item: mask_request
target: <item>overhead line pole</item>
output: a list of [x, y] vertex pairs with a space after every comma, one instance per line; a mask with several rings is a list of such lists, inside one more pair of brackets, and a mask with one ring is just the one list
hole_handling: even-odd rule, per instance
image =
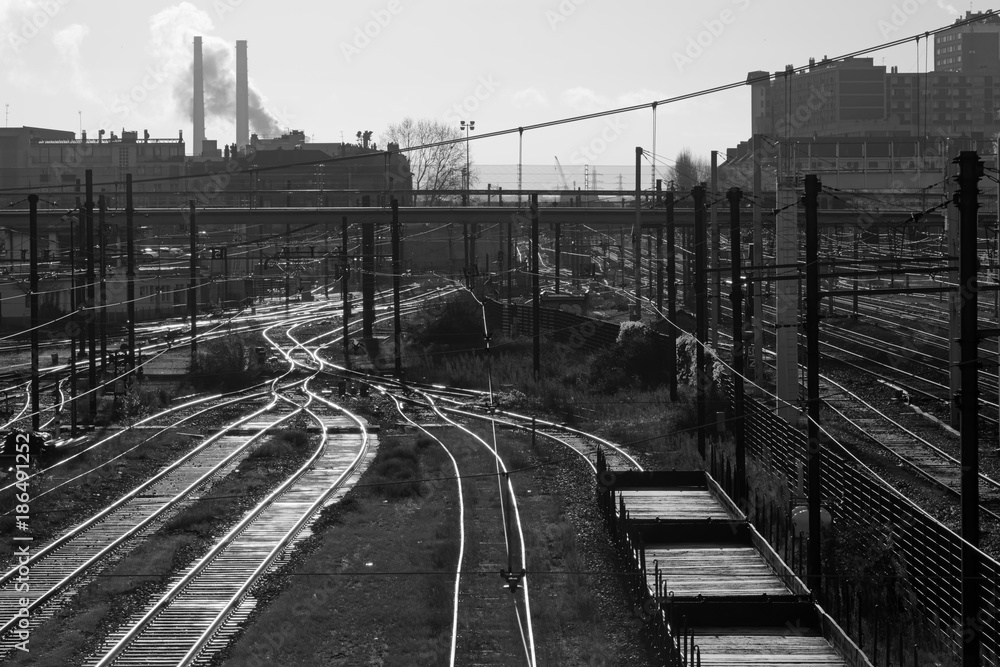
[[822, 588], [821, 553], [821, 510], [822, 488], [821, 481], [822, 445], [820, 433], [819, 363], [820, 357], [819, 338], [820, 290], [818, 200], [820, 181], [816, 175], [810, 174], [805, 176], [806, 287], [806, 300], [807, 376], [806, 380], [807, 414], [808, 519], [809, 533], [807, 552], [807, 577], [810, 589], [818, 596]]
[[349, 323], [351, 312], [349, 282], [350, 274], [348, 248], [349, 239], [348, 236], [348, 221], [347, 216], [342, 216], [342, 258], [341, 275], [343, 332], [343, 344], [344, 362], [345, 368], [350, 369], [349, 348], [350, 339], [349, 336]]
[[538, 197], [537, 193], [532, 193], [529, 200], [530, 204], [531, 238], [531, 271], [533, 303], [532, 308], [533, 361], [533, 374], [536, 381], [540, 378], [540, 298], [539, 275], [539, 220]]
[[192, 199], [189, 203], [189, 241], [190, 247], [188, 299], [188, 313], [191, 323], [190, 333], [191, 337], [190, 344], [190, 365], [191, 371], [195, 370], [197, 359], [197, 236], [196, 211], [196, 202]]
[[961, 151], [956, 161], [959, 165], [957, 204], [960, 212], [958, 296], [960, 300], [961, 390], [960, 400], [961, 423], [961, 503], [962, 571], [963, 667], [979, 667], [981, 660], [982, 630], [980, 619], [982, 608], [982, 588], [979, 547], [980, 541], [979, 510], [978, 371], [978, 345], [980, 334], [978, 327], [978, 182], [983, 173], [983, 164], [975, 151]]
[[635, 306], [629, 318], [633, 321], [641, 321], [642, 312], [641, 255], [641, 187], [641, 159], [644, 150], [640, 147], [635, 147], [635, 220], [632, 233], [633, 251], [633, 272], [635, 284]]
[[96, 343], [96, 324], [93, 309], [95, 302], [95, 284], [96, 278], [94, 270], [94, 214], [95, 203], [93, 199], [93, 170], [86, 170], [85, 176], [86, 182], [86, 222], [87, 268], [86, 277], [87, 283], [86, 298], [87, 310], [87, 330], [89, 362], [88, 382], [90, 414], [91, 425], [95, 423], [97, 412], [97, 396]]
[[[135, 298], [135, 267], [134, 244], [134, 214], [132, 180], [132, 174], [126, 174], [126, 223], [127, 263], [126, 267], [127, 287], [128, 349], [128, 368], [130, 373], [134, 373], [136, 361], [135, 350], [135, 323], [136, 319]], [[130, 382], [135, 382], [134, 376], [130, 374]]]
[[668, 335], [669, 347], [667, 363], [669, 382], [670, 399], [674, 402], [679, 401], [677, 375], [677, 355], [676, 346], [677, 342], [676, 311], [677, 290], [676, 277], [676, 254], [675, 239], [676, 233], [674, 215], [674, 202], [675, 194], [672, 187], [670, 192], [666, 193], [665, 198], [667, 267], [666, 265], [667, 281]]
[[757, 387], [765, 387], [765, 381], [763, 355], [764, 343], [763, 318], [764, 278], [763, 255], [763, 227], [762, 212], [763, 200], [761, 152], [762, 135], [756, 134], [752, 135], [753, 148], [753, 194], [755, 198], [755, 204], [752, 209], [753, 241], [751, 264], [753, 268], [753, 274], [758, 280], [750, 284], [754, 292], [753, 305], [753, 350], [754, 380]]
[[107, 202], [104, 194], [100, 194], [98, 201], [98, 237], [100, 245], [99, 254], [99, 268], [100, 320], [100, 343], [101, 365], [102, 374], [107, 375], [107, 330], [108, 326], [107, 307], [107, 291], [106, 248], [108, 237], [106, 233], [106, 218]]
[[40, 427], [39, 366], [39, 337], [38, 333], [39, 321], [38, 287], [39, 283], [38, 266], [38, 195], [32, 194], [28, 195], [29, 208], [29, 272], [30, 316], [31, 330], [30, 334], [31, 356], [31, 380], [30, 387], [32, 416], [31, 414], [32, 431], [38, 431]]
[[401, 340], [400, 284], [401, 280], [400, 241], [400, 227], [398, 202], [396, 198], [392, 198], [391, 202], [392, 218], [391, 232], [393, 287], [394, 329], [394, 342], [395, 346], [394, 361], [394, 372], [397, 379], [402, 379]]
[[731, 283], [732, 329], [733, 342], [732, 355], [734, 401], [734, 417], [732, 425], [734, 436], [735, 464], [735, 481], [736, 497], [741, 506], [745, 508], [746, 490], [746, 459], [744, 421], [744, 385], [743, 308], [741, 252], [740, 205], [742, 197], [741, 189], [733, 187], [727, 194], [730, 206]]
[[[718, 203], [713, 202], [710, 213], [710, 223], [712, 234], [710, 267], [715, 270], [713, 281], [714, 285], [711, 312], [711, 332], [712, 347], [717, 350], [719, 342], [719, 334], [721, 319], [721, 270], [720, 249], [721, 231], [718, 219]], [[711, 196], [714, 202], [719, 198], [718, 175], [718, 150], [711, 150]]]
[[706, 265], [707, 245], [705, 218], [705, 186], [700, 185], [693, 187], [692, 196], [694, 201], [695, 291], [696, 313], [696, 380], [698, 431], [697, 438], [698, 453], [704, 458], [706, 454], [707, 390], [707, 380], [705, 347], [708, 341], [707, 276]]

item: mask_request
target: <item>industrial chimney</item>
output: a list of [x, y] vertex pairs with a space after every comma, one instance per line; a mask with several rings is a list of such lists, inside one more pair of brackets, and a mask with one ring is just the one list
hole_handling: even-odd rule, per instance
[[237, 40], [236, 45], [236, 54], [237, 58], [236, 69], [236, 143], [238, 150], [243, 151], [249, 143], [249, 97], [247, 51], [247, 40]]
[[192, 154], [197, 157], [201, 155], [203, 142], [205, 138], [205, 114], [204, 91], [204, 77], [202, 51], [202, 37], [194, 36], [194, 50], [193, 83], [194, 87], [193, 96], [193, 137]]

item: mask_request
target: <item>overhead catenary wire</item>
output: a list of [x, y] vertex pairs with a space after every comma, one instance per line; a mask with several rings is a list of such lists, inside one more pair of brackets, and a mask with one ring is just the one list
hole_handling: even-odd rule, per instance
[[[403, 153], [488, 139], [518, 133], [522, 138], [524, 132], [536, 130], [642, 110], [647, 108], [654, 109], [661, 105], [672, 104], [772, 80], [779, 76], [785, 77], [809, 71], [810, 65], [789, 68], [775, 75], [769, 74], [706, 88], [658, 100], [579, 115], [566, 117], [458, 138], [426, 143], [416, 146], [401, 148], [397, 151], [378, 151], [367, 154], [311, 160], [271, 166], [256, 166], [244, 169], [226, 169], [227, 174], [246, 174], [285, 169], [292, 167], [312, 166], [369, 157], [383, 159], [392, 153]], [[871, 46], [838, 56], [831, 60], [846, 60], [916, 41], [919, 54], [919, 40], [979, 21], [981, 16], [962, 19], [943, 27]], [[58, 191], [77, 186], [66, 184], [52, 187], [6, 188], [0, 189], [0, 193], [13, 192]], [[132, 180], [134, 184], [161, 183], [191, 179], [192, 175], [179, 175]], [[95, 186], [121, 186], [121, 181], [95, 183]]]

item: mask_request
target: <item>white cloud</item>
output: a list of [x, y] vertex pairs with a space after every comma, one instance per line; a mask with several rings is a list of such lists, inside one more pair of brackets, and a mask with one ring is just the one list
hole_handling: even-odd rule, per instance
[[[0, 0], [0, 53], [8, 81], [18, 86], [25, 80], [24, 71], [30, 69], [31, 65], [37, 66], [40, 61], [37, 57], [30, 61], [25, 58], [26, 51], [31, 48], [33, 40], [40, 35], [48, 33], [63, 7], [69, 0]], [[28, 77], [29, 81], [35, 77]]]
[[515, 108], [524, 108], [534, 106], [548, 107], [549, 103], [545, 95], [535, 87], [530, 87], [514, 92], [511, 96], [511, 102]]
[[88, 26], [81, 24], [73, 24], [65, 28], [56, 31], [53, 36], [53, 43], [58, 53], [68, 62], [78, 67], [80, 58], [80, 47], [85, 37], [89, 34], [90, 30]]
[[562, 95], [564, 102], [578, 111], [586, 113], [610, 108], [609, 100], [603, 96], [588, 88], [582, 87], [577, 87], [564, 91]]
[[81, 55], [81, 45], [90, 31], [88, 26], [81, 24], [72, 24], [53, 33], [52, 40], [56, 52], [69, 68], [70, 75], [69, 79], [75, 93], [84, 99], [94, 102], [100, 102], [100, 97], [96, 93], [83, 66]]
[[166, 8], [151, 17], [150, 22], [151, 43], [148, 49], [153, 56], [175, 58], [183, 54], [189, 60], [194, 36], [203, 35], [213, 30], [214, 24], [209, 14], [189, 2], [185, 1]]

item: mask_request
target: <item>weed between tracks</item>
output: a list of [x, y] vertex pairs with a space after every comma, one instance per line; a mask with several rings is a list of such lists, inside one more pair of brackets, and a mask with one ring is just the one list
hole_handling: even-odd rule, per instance
[[313, 535], [302, 543], [289, 564], [265, 578], [253, 591], [261, 604], [251, 614], [253, 627], [210, 664], [249, 667], [280, 664], [284, 667], [322, 665], [447, 665], [451, 620], [450, 610], [454, 568], [457, 557], [457, 503], [451, 490], [454, 484], [450, 460], [433, 441], [409, 434], [384, 438], [369, 469], [340, 502], [327, 508], [313, 526]]

